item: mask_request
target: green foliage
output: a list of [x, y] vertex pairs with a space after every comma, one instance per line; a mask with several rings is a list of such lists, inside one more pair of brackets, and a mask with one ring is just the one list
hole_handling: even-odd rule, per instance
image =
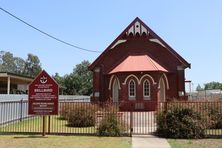
[[[76, 65], [73, 70], [73, 72], [62, 77], [57, 73], [54, 77], [60, 86], [61, 90], [61, 93], [65, 95], [90, 95], [92, 92], [92, 72], [88, 70], [88, 66], [91, 64], [87, 61], [82, 61], [81, 63]], [[28, 54], [28, 56], [26, 60], [22, 60], [24, 59], [18, 57], [14, 57], [12, 53], [3, 51], [0, 51], [0, 72], [9, 72], [26, 76], [34, 77], [39, 74], [40, 71], [42, 70], [40, 62], [38, 56], [32, 54]]]
[[25, 73], [23, 73], [24, 71], [25, 65], [25, 61], [21, 58], [18, 57], [14, 57], [15, 68], [14, 73], [18, 74], [22, 74], [21, 75]]
[[205, 137], [205, 130], [207, 127], [207, 126], [204, 119], [199, 112], [197, 112], [190, 108], [173, 106], [173, 107], [170, 108], [166, 113], [162, 112], [157, 115], [157, 134], [168, 138], [201, 138]]
[[56, 72], [54, 76], [52, 76], [55, 81], [59, 84], [59, 88], [60, 88], [59, 94], [62, 95], [64, 94], [64, 91], [66, 88], [64, 84], [64, 77], [61, 76], [57, 73]]
[[73, 71], [73, 77], [77, 78], [80, 86], [78, 90], [77, 89], [78, 94], [86, 95], [90, 95], [92, 92], [92, 72], [88, 70], [88, 66], [91, 64], [89, 62], [84, 60], [80, 64], [76, 65], [76, 66]]
[[120, 118], [117, 112], [110, 112], [106, 114], [100, 122], [99, 124], [98, 131], [98, 135], [101, 136], [121, 136], [124, 132], [125, 131], [127, 130], [126, 125], [122, 119], [121, 116]]
[[19, 57], [14, 57], [12, 53], [3, 51], [0, 51], [0, 71], [3, 72], [9, 72], [22, 75], [34, 77], [40, 72], [42, 68], [41, 67], [40, 61], [38, 57], [34, 55], [30, 54], [28, 54], [28, 58], [25, 60]]
[[78, 104], [78, 103], [74, 106], [69, 106], [67, 103], [64, 107], [63, 105], [64, 110], [62, 110], [60, 114], [61, 114], [61, 119], [64, 119], [68, 121], [68, 126], [75, 127], [87, 127], [94, 126], [95, 124], [95, 113], [97, 109], [97, 107], [96, 105], [86, 104]]
[[214, 129], [222, 129], [222, 108], [221, 110], [222, 106], [221, 107], [220, 103], [208, 103], [203, 109], [206, 113], [207, 111], [207, 114], [209, 118], [210, 122], [209, 123], [209, 128]]
[[222, 89], [222, 83], [218, 82], [213, 82], [215, 81], [211, 82], [204, 84], [204, 85], [203, 89], [200, 85], [199, 83], [197, 87], [196, 90], [199, 91], [205, 90], [218, 89]]
[[39, 74], [42, 69], [41, 66], [40, 61], [38, 57], [32, 54], [28, 54], [28, 57], [25, 62], [24, 72], [23, 72], [24, 74], [29, 76], [34, 77]]
[[67, 104], [63, 104], [61, 105], [59, 111], [60, 109], [59, 115], [60, 113], [60, 119], [63, 120], [68, 120], [69, 115], [71, 108], [70, 110], [71, 106], [72, 105], [65, 103]]
[[60, 77], [59, 74], [57, 74], [54, 76], [55, 80], [59, 83], [60, 87], [62, 87], [62, 91], [64, 95], [90, 95], [92, 92], [92, 72], [88, 70], [88, 66], [91, 64], [87, 61], [84, 61], [79, 64], [77, 64], [73, 70], [74, 71], [70, 74], [65, 75], [64, 77]]
[[215, 81], [204, 84], [204, 88], [205, 90], [212, 89], [222, 89], [222, 83], [218, 82], [213, 82]]
[[0, 62], [1, 66], [1, 71], [6, 72], [13, 72], [11, 73], [15, 72], [16, 66], [14, 62], [15, 60], [12, 53], [8, 52], [1, 51], [1, 64]]
[[200, 91], [204, 90], [200, 85], [199, 83], [196, 89], [196, 91]]
[[89, 111], [88, 111], [85, 109], [82, 108], [78, 110], [72, 110], [68, 115], [68, 125], [72, 127], [85, 127], [94, 126], [95, 124], [95, 116], [92, 116], [95, 114], [93, 114]]
[[63, 83], [65, 87], [64, 88], [64, 94], [67, 95], [83, 95], [79, 93], [78, 92], [79, 88], [80, 90], [80, 82], [78, 77], [72, 74], [68, 75], [65, 75], [63, 78]]
[[[63, 77], [58, 74], [60, 73], [55, 73], [54, 77], [53, 75], [54, 80], [56, 80], [58, 84], [62, 85], [63, 83]], [[61, 87], [61, 86], [60, 85], [60, 87]]]

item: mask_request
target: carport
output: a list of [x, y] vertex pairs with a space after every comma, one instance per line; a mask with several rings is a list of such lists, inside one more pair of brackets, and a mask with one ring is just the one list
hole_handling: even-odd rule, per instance
[[34, 79], [34, 78], [26, 76], [24, 76], [16, 74], [5, 72], [0, 72], [0, 94], [14, 94], [17, 92], [14, 90], [21, 90], [25, 92], [26, 92], [28, 87], [27, 87], [29, 83], [33, 81]]

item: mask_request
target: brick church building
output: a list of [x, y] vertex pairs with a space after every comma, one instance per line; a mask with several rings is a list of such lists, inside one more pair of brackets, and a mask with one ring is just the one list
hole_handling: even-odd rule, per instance
[[169, 101], [173, 99], [184, 100], [188, 98], [185, 95], [185, 76], [184, 72], [186, 68], [190, 68], [190, 64], [174, 50], [163, 40], [144, 23], [137, 17], [103, 52], [88, 68], [93, 72], [93, 94], [91, 98], [91, 102], [104, 102], [109, 101], [119, 104], [122, 110], [157, 110], [157, 102]]

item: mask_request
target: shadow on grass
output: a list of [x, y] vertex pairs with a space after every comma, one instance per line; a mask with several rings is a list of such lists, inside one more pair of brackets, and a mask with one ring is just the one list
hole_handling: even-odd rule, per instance
[[18, 139], [31, 138], [49, 138], [47, 136], [35, 135], [32, 135], [28, 136], [16, 136], [12, 138]]
[[64, 117], [60, 116], [56, 118], [58, 119], [56, 120], [68, 120]]

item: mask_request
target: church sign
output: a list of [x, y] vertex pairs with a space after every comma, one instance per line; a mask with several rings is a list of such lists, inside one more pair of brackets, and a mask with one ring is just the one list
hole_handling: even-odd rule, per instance
[[57, 115], [58, 113], [58, 99], [59, 89], [58, 85], [53, 78], [49, 76], [49, 74], [45, 71], [43, 70], [34, 80], [29, 86], [28, 101], [28, 114], [31, 115]]

